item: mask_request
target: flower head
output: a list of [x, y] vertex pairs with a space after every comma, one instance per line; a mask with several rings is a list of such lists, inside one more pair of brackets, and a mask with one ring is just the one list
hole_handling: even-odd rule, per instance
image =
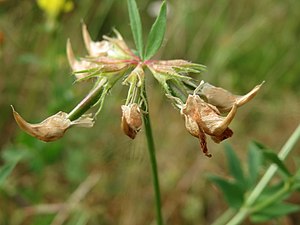
[[[68, 114], [63, 112], [59, 112], [52, 116], [37, 124], [28, 124], [17, 112], [13, 110], [15, 119], [20, 127], [29, 134], [43, 141], [53, 141], [61, 138], [68, 129], [73, 126], [79, 126], [92, 127], [94, 122], [93, 118], [96, 117], [101, 110], [106, 96], [118, 80], [122, 78], [122, 84], [129, 86], [125, 104], [121, 106], [122, 112], [122, 117], [121, 126], [124, 133], [134, 140], [142, 125], [142, 117], [144, 113], [148, 113], [148, 106], [147, 99], [145, 95], [145, 69], [149, 69], [155, 78], [162, 86], [167, 96], [172, 100], [175, 107], [179, 108], [181, 114], [185, 120], [185, 126], [189, 133], [199, 139], [201, 149], [207, 156], [211, 156], [208, 151], [206, 140], [206, 135], [210, 135], [214, 142], [218, 143], [232, 136], [233, 132], [229, 127], [236, 113], [238, 108], [254, 98], [262, 84], [256, 86], [247, 94], [243, 96], [235, 95], [222, 88], [214, 86], [208, 83], [202, 82], [197, 86], [189, 74], [198, 74], [205, 70], [205, 66], [180, 59], [170, 60], [153, 60], [147, 57], [147, 61], [143, 59], [143, 53], [139, 56], [135, 55], [133, 50], [129, 48], [119, 32], [114, 29], [115, 37], [111, 37], [103, 36], [103, 40], [99, 41], [93, 41], [88, 31], [86, 24], [82, 24], [82, 34], [88, 55], [77, 59], [73, 51], [70, 40], [67, 41], [67, 57], [77, 82], [90, 80], [94, 80], [95, 84], [91, 90], [83, 100]], [[92, 117], [82, 113], [99, 104], [99, 109]]]
[[112, 38], [104, 36], [104, 40], [93, 42], [85, 24], [82, 24], [82, 33], [84, 41], [88, 54], [87, 56], [79, 59], [80, 60], [76, 59], [72, 48], [70, 40], [67, 41], [67, 55], [69, 63], [75, 76], [77, 81], [87, 80], [93, 78], [106, 77], [110, 77], [115, 81], [114, 77], [122, 75], [125, 72], [132, 66], [132, 62], [136, 63], [137, 56], [135, 56], [124, 41], [122, 37], [118, 31], [114, 30], [116, 37]]

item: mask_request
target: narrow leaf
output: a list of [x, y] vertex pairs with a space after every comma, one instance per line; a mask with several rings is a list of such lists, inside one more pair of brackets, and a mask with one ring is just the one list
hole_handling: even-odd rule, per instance
[[252, 219], [250, 220], [257, 223], [260, 222], [264, 222], [273, 219], [281, 217], [291, 213], [300, 211], [300, 206], [298, 205], [297, 205], [286, 203], [280, 202], [282, 203], [278, 203], [259, 211], [259, 212], [252, 214], [250, 218]]
[[14, 162], [10, 162], [3, 165], [0, 169], [0, 188], [3, 185], [6, 179], [10, 174], [16, 165], [17, 163], [16, 161]]
[[226, 144], [225, 145], [225, 152], [227, 157], [228, 163], [228, 165], [230, 172], [237, 182], [239, 185], [245, 189], [245, 185], [246, 185], [244, 176], [243, 171], [241, 166], [240, 161], [234, 151], [230, 145]]
[[143, 44], [142, 25], [140, 15], [138, 10], [137, 5], [135, 0], [127, 0], [130, 23], [131, 29], [136, 47], [138, 51], [140, 59], [141, 58], [143, 58]]
[[158, 50], [160, 48], [164, 38], [166, 28], [167, 16], [167, 8], [166, 3], [164, 0], [161, 6], [159, 14], [151, 28], [147, 42], [145, 52], [145, 60], [147, 60], [151, 58]]
[[289, 172], [287, 168], [284, 164], [282, 160], [278, 158], [277, 154], [276, 154], [270, 150], [264, 150], [263, 153], [265, 157], [273, 163], [277, 165], [281, 172], [283, 172], [286, 176], [290, 177], [292, 176], [290, 172]]
[[228, 181], [220, 177], [211, 175], [207, 178], [210, 180], [214, 183], [220, 188], [224, 195], [224, 197], [229, 206], [236, 209], [240, 208], [243, 203], [244, 199], [244, 194], [239, 185], [235, 183]]
[[273, 163], [277, 165], [280, 171], [286, 176], [290, 177], [291, 175], [291, 174], [286, 167], [283, 162], [274, 152], [270, 150], [266, 147], [260, 143], [256, 142], [252, 142], [256, 145], [257, 149], [261, 150], [264, 156]]
[[248, 181], [250, 186], [253, 186], [255, 183], [259, 175], [259, 171], [261, 167], [263, 162], [263, 158], [262, 153], [257, 147], [254, 143], [250, 143], [248, 151], [248, 172], [249, 176]]

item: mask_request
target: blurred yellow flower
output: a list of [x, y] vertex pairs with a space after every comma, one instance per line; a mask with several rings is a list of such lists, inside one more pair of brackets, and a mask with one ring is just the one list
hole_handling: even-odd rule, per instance
[[54, 20], [58, 17], [61, 12], [70, 12], [74, 7], [74, 3], [70, 0], [37, 0], [37, 3], [40, 8], [45, 12], [49, 20]]

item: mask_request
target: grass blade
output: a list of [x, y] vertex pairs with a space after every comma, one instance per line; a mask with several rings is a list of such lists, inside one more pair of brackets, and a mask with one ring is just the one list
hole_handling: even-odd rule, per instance
[[15, 167], [17, 163], [18, 162], [9, 162], [11, 163], [7, 163], [3, 165], [0, 169], [0, 188], [3, 185], [6, 179], [11, 173]]

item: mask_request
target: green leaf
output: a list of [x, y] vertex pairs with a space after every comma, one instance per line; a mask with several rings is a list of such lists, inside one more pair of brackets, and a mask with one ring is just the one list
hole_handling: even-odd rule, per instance
[[3, 185], [6, 179], [11, 173], [15, 167], [17, 163], [17, 161], [12, 161], [14, 162], [9, 162], [3, 165], [0, 169], [0, 188]]
[[226, 201], [229, 205], [231, 207], [237, 209], [241, 207], [244, 201], [244, 193], [243, 191], [238, 184], [228, 181], [220, 177], [212, 175], [211, 175], [207, 178], [214, 183], [220, 188], [224, 195], [224, 197]]
[[248, 181], [250, 186], [253, 186], [255, 183], [259, 175], [259, 171], [263, 163], [263, 156], [261, 151], [260, 151], [255, 143], [250, 143], [248, 153], [248, 175], [249, 173]]
[[292, 204], [280, 202], [281, 203], [274, 204], [264, 209], [259, 211], [260, 212], [255, 213], [250, 216], [252, 222], [257, 222], [255, 223], [263, 222], [277, 218], [281, 217], [294, 212], [300, 211], [300, 206]]
[[240, 161], [232, 148], [229, 144], [225, 144], [225, 151], [228, 163], [229, 170], [232, 175], [235, 179], [238, 184], [244, 189], [246, 189], [246, 184], [245, 179], [242, 168], [240, 162]]
[[261, 150], [264, 156], [273, 163], [277, 165], [279, 169], [284, 175], [289, 177], [292, 176], [291, 174], [286, 167], [281, 159], [271, 150], [270, 150], [266, 147], [260, 143], [256, 142], [252, 142], [254, 143], [255, 146], [256, 144], [257, 149]]
[[158, 50], [160, 48], [164, 38], [166, 28], [167, 16], [167, 8], [166, 3], [164, 0], [161, 6], [159, 14], [151, 28], [147, 42], [145, 52], [145, 60], [147, 60], [151, 58]]
[[292, 176], [290, 172], [289, 172], [287, 168], [284, 164], [282, 160], [278, 158], [277, 154], [276, 154], [270, 150], [263, 150], [263, 153], [265, 157], [273, 163], [277, 165], [281, 172], [283, 172], [283, 174], [289, 177], [291, 177]]
[[143, 44], [142, 25], [140, 15], [138, 10], [137, 5], [135, 0], [127, 0], [130, 23], [131, 29], [136, 47], [138, 51], [140, 59], [141, 58], [143, 58]]
[[[282, 193], [282, 192], [285, 188], [286, 184], [287, 186], [286, 182], [282, 181], [281, 181], [277, 183], [266, 187], [258, 198], [254, 206], [255, 208], [258, 204], [259, 205], [264, 203], [262, 202], [269, 201], [270, 198], [274, 198], [274, 196], [277, 196], [275, 202], [281, 202], [288, 198], [292, 192], [292, 190]], [[277, 194], [280, 193], [282, 194]]]

